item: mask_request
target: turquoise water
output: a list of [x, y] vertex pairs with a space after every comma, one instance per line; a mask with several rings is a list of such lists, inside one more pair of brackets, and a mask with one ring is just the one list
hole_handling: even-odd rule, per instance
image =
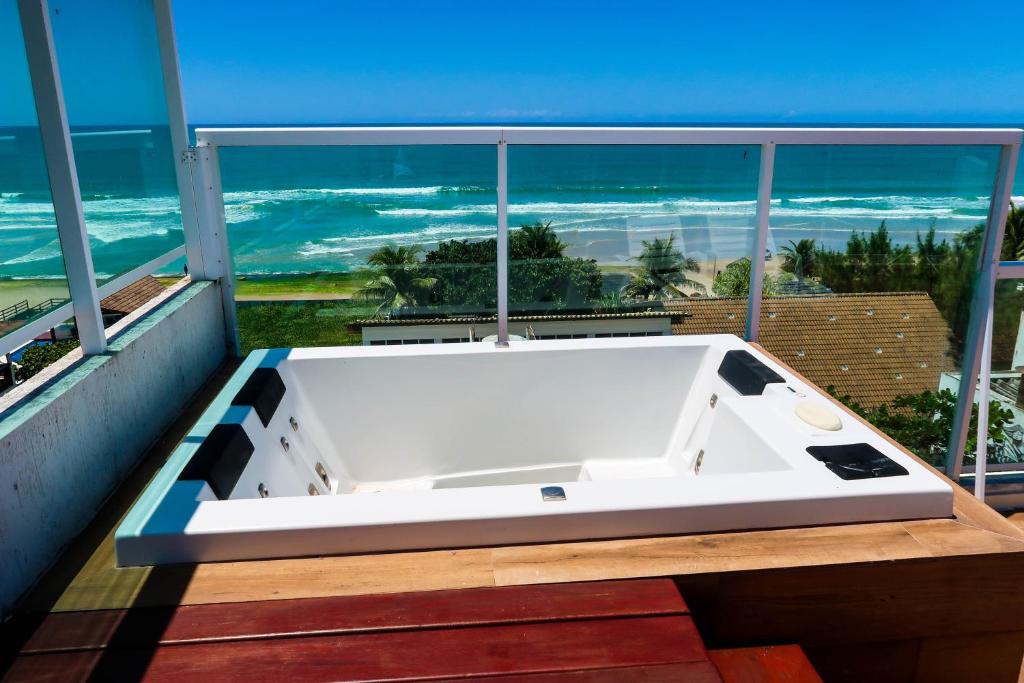
[[[379, 147], [224, 149], [221, 154], [226, 213], [237, 272], [246, 274], [352, 270], [363, 264], [368, 253], [384, 243], [432, 245], [443, 239], [481, 239], [495, 235], [495, 151], [493, 147]], [[627, 262], [645, 239], [674, 233], [685, 252], [699, 257], [731, 259], [746, 254], [752, 241], [759, 151], [756, 147], [585, 147], [541, 146], [509, 148], [510, 225], [548, 220], [570, 246], [569, 252], [610, 264]], [[777, 152], [769, 250], [805, 236], [841, 249], [853, 230], [872, 230], [884, 219], [896, 243], [913, 243], [917, 234], [933, 227], [946, 240], [984, 220], [998, 156], [997, 148], [780, 147]], [[120, 273], [183, 242], [171, 170], [141, 173], [146, 158], [170, 154], [160, 142], [166, 135], [154, 134], [153, 143], [127, 153], [91, 155], [87, 163], [89, 183], [83, 183], [83, 200], [99, 276]], [[63, 271], [46, 187], [29, 187], [4, 159], [0, 167], [0, 277], [58, 277]], [[1024, 174], [1019, 173], [1015, 196], [1024, 201]]]

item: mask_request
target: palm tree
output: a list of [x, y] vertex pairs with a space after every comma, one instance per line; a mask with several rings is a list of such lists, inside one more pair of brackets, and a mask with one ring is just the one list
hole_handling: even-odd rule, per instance
[[1004, 240], [1002, 246], [1002, 260], [1024, 260], [1024, 206], [1017, 207], [1012, 201], [1005, 226]]
[[358, 300], [379, 303], [374, 315], [379, 317], [407, 306], [415, 306], [418, 302], [436, 283], [436, 278], [422, 277], [417, 274], [418, 255], [423, 249], [418, 246], [401, 246], [387, 245], [380, 248], [368, 257], [367, 263], [370, 267], [370, 277], [355, 293], [354, 297]]
[[704, 285], [687, 277], [686, 272], [700, 272], [699, 264], [694, 258], [685, 256], [674, 244], [675, 236], [673, 233], [666, 238], [656, 238], [650, 242], [644, 241], [642, 254], [634, 258], [639, 264], [632, 273], [632, 280], [623, 289], [623, 293], [632, 297], [644, 299], [667, 299], [685, 295], [683, 288], [695, 290], [702, 293], [706, 291]]
[[524, 224], [510, 235], [510, 252], [512, 260], [533, 260], [556, 259], [562, 258], [568, 245], [562, 241], [551, 227], [551, 221], [544, 223]]
[[916, 274], [917, 286], [927, 292], [931, 293], [935, 290], [939, 277], [939, 269], [947, 255], [949, 248], [945, 240], [937, 243], [936, 238], [935, 222], [933, 221], [923, 239], [918, 232], [916, 239]]
[[780, 250], [783, 256], [782, 271], [793, 273], [799, 278], [813, 277], [816, 263], [816, 249], [815, 238], [806, 238], [795, 242], [789, 239], [789, 246], [783, 246]]

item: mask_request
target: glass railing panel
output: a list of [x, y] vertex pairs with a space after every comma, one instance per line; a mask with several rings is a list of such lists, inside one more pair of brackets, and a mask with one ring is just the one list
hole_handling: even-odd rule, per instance
[[[1024, 384], [1021, 377], [1024, 369], [1024, 280], [1000, 280], [996, 282], [993, 315], [993, 331], [990, 381], [989, 436], [987, 447], [987, 463], [1011, 465], [1019, 463], [1024, 467]], [[970, 434], [965, 465], [975, 463], [976, 423]], [[1014, 249], [1015, 236], [1007, 232], [1005, 253]], [[960, 378], [958, 374], [945, 380], [956, 391]], [[1011, 220], [1024, 220], [1024, 209], [1015, 217], [1011, 215]], [[980, 400], [976, 393], [975, 402]]]
[[[12, 0], [0, 0], [0, 79], [3, 83], [3, 95], [0, 99], [0, 338], [12, 332], [67, 302], [69, 295], [44, 158], [16, 2]], [[0, 375], [8, 378], [8, 373], [0, 368]]]
[[999, 158], [999, 147], [865, 146], [779, 146], [776, 156], [768, 243], [772, 256], [767, 266], [766, 292], [773, 296], [762, 303], [759, 341], [771, 352], [852, 407], [917, 454], [935, 464], [942, 464], [946, 452], [956, 397], [943, 378], [959, 372], [971, 311], [970, 306], [980, 245]]
[[[99, 285], [184, 244], [173, 154], [169, 131], [153, 3], [149, 0], [51, 1], [50, 12], [54, 40], [61, 71], [66, 106], [95, 271]], [[181, 263], [167, 265], [161, 272], [169, 273], [181, 268]]]
[[[591, 145], [514, 145], [508, 151], [510, 251], [509, 286], [510, 334], [539, 338], [566, 333], [591, 337], [654, 334], [727, 332], [743, 335], [745, 325], [747, 284], [734, 276], [749, 260], [755, 237], [755, 209], [760, 152], [759, 146]], [[588, 319], [567, 322], [556, 319], [571, 313], [589, 314]]]
[[496, 148], [492, 146], [442, 145], [438, 146], [404, 146], [225, 148], [220, 151], [226, 217], [236, 280], [239, 328], [244, 353], [254, 348], [363, 344], [446, 343], [483, 339], [496, 333]]

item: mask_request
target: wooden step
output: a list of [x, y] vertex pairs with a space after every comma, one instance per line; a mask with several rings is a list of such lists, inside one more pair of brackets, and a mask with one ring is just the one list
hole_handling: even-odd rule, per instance
[[144, 680], [303, 681], [354, 680], [408, 681], [517, 676], [540, 681], [720, 681], [679, 593], [671, 580], [653, 579], [310, 599], [48, 614], [26, 643], [5, 681]]

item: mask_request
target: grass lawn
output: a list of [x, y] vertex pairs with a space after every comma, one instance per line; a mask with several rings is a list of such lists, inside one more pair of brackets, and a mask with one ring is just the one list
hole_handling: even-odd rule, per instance
[[331, 294], [337, 296], [349, 297], [367, 280], [364, 273], [312, 273], [306, 274], [263, 276], [236, 276], [236, 295], [242, 297], [279, 297], [292, 296], [299, 297], [310, 294]]
[[257, 348], [281, 348], [350, 345], [358, 345], [362, 343], [360, 330], [351, 331], [347, 326], [353, 321], [371, 317], [375, 309], [374, 305], [358, 304], [345, 300], [327, 302], [292, 303], [288, 302], [263, 302], [256, 304], [242, 304], [238, 306], [238, 320], [240, 337], [243, 355]]

